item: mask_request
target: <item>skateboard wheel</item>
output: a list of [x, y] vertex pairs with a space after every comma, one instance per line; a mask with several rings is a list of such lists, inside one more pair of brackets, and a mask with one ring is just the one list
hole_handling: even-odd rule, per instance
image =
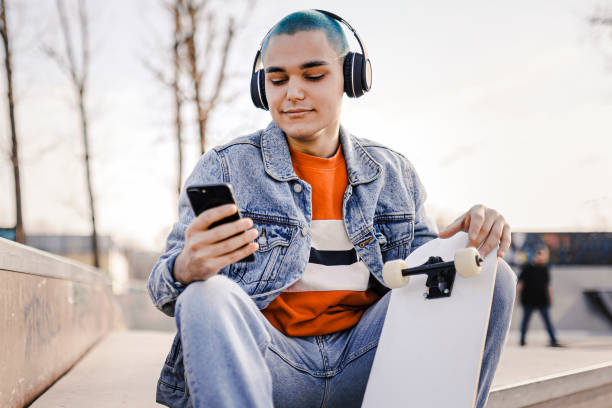
[[402, 276], [402, 269], [406, 269], [406, 262], [402, 259], [397, 259], [385, 263], [383, 267], [382, 275], [385, 283], [389, 288], [393, 289], [402, 287], [406, 285], [409, 281], [409, 276]]
[[477, 250], [472, 247], [460, 249], [455, 252], [454, 262], [457, 273], [461, 276], [465, 278], [472, 277], [479, 275], [482, 269], [477, 260], [480, 256]]

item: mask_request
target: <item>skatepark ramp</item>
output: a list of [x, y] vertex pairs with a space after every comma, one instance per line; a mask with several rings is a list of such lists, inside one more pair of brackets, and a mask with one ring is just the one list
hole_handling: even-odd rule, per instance
[[105, 273], [86, 265], [0, 238], [0, 378], [0, 407], [19, 407], [27, 405], [65, 373], [93, 346], [111, 330], [121, 326], [119, 311], [113, 299], [110, 279]]

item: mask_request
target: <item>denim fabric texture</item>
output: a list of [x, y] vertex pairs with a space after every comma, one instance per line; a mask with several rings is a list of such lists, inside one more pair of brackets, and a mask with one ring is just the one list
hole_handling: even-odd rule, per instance
[[[185, 231], [194, 217], [184, 187], [179, 198], [179, 217], [168, 237], [165, 251], [152, 270], [148, 283], [149, 294], [156, 307], [169, 316], [175, 317], [178, 330], [158, 381], [157, 402], [173, 407], [210, 406], [359, 406], [386, 311], [387, 295], [367, 310], [356, 327], [325, 336], [287, 337], [275, 329], [260, 312], [280, 293], [299, 279], [307, 264], [310, 252], [309, 226], [312, 218], [310, 185], [297, 177], [293, 169], [286, 137], [273, 122], [267, 128], [213, 149], [203, 155], [184, 185], [231, 183], [240, 213], [251, 218], [260, 235], [254, 263], [237, 262], [222, 269], [218, 276], [184, 286], [174, 281], [172, 273], [174, 261], [183, 248]], [[344, 195], [342, 212], [347, 234], [359, 256], [371, 273], [370, 282], [383, 294], [387, 292], [381, 273], [384, 262], [407, 257], [411, 250], [438, 236], [436, 228], [424, 211], [425, 191], [411, 163], [402, 155], [375, 142], [354, 137], [340, 127], [340, 139], [347, 166], [349, 182]], [[498, 275], [486, 344], [477, 406], [484, 406], [510, 321], [516, 278], [507, 264]]]

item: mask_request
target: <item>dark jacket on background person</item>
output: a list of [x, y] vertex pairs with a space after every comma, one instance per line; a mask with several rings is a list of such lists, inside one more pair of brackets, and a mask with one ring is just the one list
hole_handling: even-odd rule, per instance
[[526, 307], [550, 307], [550, 300], [548, 290], [550, 279], [549, 269], [548, 265], [542, 265], [526, 264], [522, 269], [521, 273], [518, 279], [519, 282], [523, 282], [523, 287], [521, 293], [521, 304]]

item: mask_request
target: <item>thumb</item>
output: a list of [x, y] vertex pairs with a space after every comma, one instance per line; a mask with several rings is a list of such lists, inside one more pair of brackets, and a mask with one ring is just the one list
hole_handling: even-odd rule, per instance
[[452, 236], [456, 233], [460, 231], [462, 226], [463, 217], [460, 218], [456, 220], [439, 233], [439, 237], [442, 238], [448, 238]]

